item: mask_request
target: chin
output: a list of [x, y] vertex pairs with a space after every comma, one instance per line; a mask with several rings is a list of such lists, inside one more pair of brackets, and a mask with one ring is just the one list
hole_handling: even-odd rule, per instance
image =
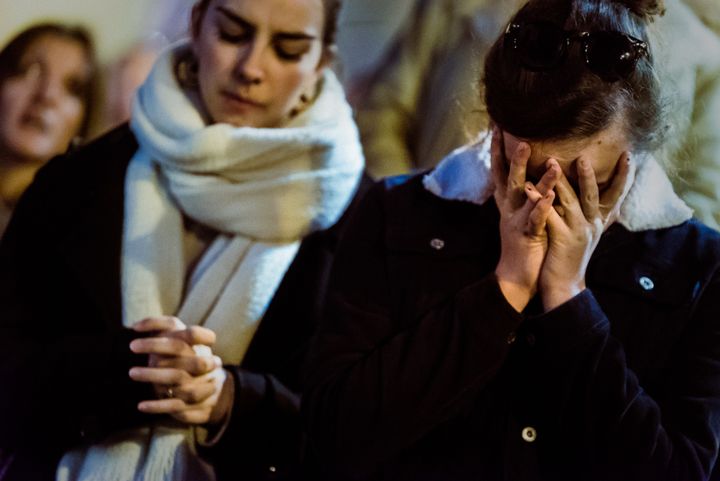
[[32, 164], [44, 163], [46, 162], [56, 155], [65, 152], [61, 149], [39, 149], [35, 147], [33, 148], [21, 148], [14, 149], [15, 157], [25, 163]]

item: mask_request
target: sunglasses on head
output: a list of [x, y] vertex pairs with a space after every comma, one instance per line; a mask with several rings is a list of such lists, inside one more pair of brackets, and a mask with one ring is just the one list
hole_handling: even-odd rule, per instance
[[649, 51], [646, 43], [634, 37], [615, 31], [580, 32], [576, 31], [567, 31], [555, 24], [548, 22], [534, 22], [521, 24], [509, 23], [504, 35], [504, 45], [516, 51], [522, 66], [530, 71], [545, 71], [559, 67], [566, 57], [572, 41], [577, 41], [581, 45], [585, 63], [590, 70], [604, 80], [610, 82], [628, 78], [632, 74], [640, 57], [649, 57]]

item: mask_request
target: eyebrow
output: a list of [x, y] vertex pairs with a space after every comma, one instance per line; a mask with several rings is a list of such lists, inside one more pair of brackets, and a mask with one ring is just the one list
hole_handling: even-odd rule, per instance
[[[250, 22], [235, 12], [223, 6], [218, 6], [216, 11], [218, 11], [231, 21], [245, 28], [252, 30], [256, 30], [256, 27]], [[311, 41], [316, 39], [318, 37], [301, 32], [277, 32], [272, 36], [280, 40], [302, 40]]]

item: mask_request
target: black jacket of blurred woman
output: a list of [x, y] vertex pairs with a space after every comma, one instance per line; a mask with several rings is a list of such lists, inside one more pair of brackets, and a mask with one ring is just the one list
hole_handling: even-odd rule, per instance
[[709, 479], [716, 458], [720, 433], [720, 235], [695, 220], [650, 152], [659, 145], [663, 130], [662, 106], [646, 41], [646, 24], [661, 8], [658, 2], [593, 0], [531, 0], [516, 13], [485, 59], [485, 95], [495, 127], [472, 144], [458, 149], [427, 175], [386, 180], [371, 189], [348, 225], [331, 272], [328, 308], [310, 353], [303, 407], [312, 446], [337, 479], [448, 480], [539, 480], [668, 481]]
[[97, 68], [92, 38], [85, 28], [54, 23], [43, 23], [30, 26], [13, 37], [0, 51], [0, 237], [7, 226], [13, 209], [23, 191], [27, 188], [38, 169], [54, 156], [65, 152], [72, 143], [77, 143], [87, 132], [94, 98]]
[[191, 40], [168, 47], [137, 94], [129, 127], [123, 126], [71, 154], [53, 160], [41, 170], [17, 206], [0, 249], [0, 447], [11, 453], [6, 479], [129, 480], [300, 479], [305, 446], [299, 416], [301, 370], [307, 342], [315, 327], [342, 215], [362, 186], [363, 161], [357, 131], [339, 83], [327, 66], [331, 58], [337, 1], [202, 0], [193, 8]]

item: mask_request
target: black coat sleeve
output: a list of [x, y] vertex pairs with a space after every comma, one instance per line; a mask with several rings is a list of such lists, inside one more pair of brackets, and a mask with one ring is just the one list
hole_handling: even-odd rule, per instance
[[494, 276], [477, 274], [479, 278], [407, 324], [400, 321], [391, 301], [391, 283], [385, 247], [383, 185], [379, 183], [369, 194], [350, 224], [346, 237], [341, 241], [331, 276], [327, 310], [309, 357], [308, 378], [303, 407], [313, 447], [322, 459], [338, 472], [355, 475], [369, 475], [385, 461], [411, 446], [449, 417], [467, 400], [473, 398], [495, 375], [504, 363], [509, 349], [508, 338], [523, 319], [504, 299]]
[[137, 410], [137, 402], [150, 396], [148, 388], [130, 380], [127, 372], [132, 365], [146, 365], [147, 357], [132, 355], [128, 345], [135, 334], [109, 321], [108, 314], [87, 291], [87, 281], [68, 263], [58, 238], [65, 235], [63, 218], [74, 215], [73, 207], [65, 200], [80, 192], [70, 180], [73, 176], [62, 175], [66, 158], [57, 158], [43, 169], [21, 199], [0, 246], [0, 446], [19, 452], [28, 448], [37, 453], [47, 449], [57, 455], [76, 443], [93, 440], [112, 430], [141, 422], [143, 417]]
[[286, 385], [273, 374], [252, 372], [237, 366], [224, 366], [235, 381], [234, 405], [226, 426], [214, 443], [199, 446], [200, 453], [215, 466], [217, 476], [219, 480], [246, 479], [300, 479], [304, 472], [305, 437], [300, 420], [300, 393]]
[[[540, 434], [565, 440], [578, 449], [578, 457], [557, 453], [558, 457], [565, 456], [567, 469], [563, 478], [572, 475], [572, 468], [582, 472], [594, 465], [600, 479], [636, 481], [707, 480], [717, 455], [720, 436], [720, 318], [720, 278], [716, 272], [690, 307], [686, 327], [669, 354], [662, 386], [649, 393], [631, 368], [623, 344], [611, 333], [611, 323], [589, 289], [554, 310], [528, 322], [537, 339], [527, 360], [527, 371], [543, 389], [534, 391], [533, 402], [548, 429]], [[654, 333], [647, 332], [648, 342], [652, 342]]]

